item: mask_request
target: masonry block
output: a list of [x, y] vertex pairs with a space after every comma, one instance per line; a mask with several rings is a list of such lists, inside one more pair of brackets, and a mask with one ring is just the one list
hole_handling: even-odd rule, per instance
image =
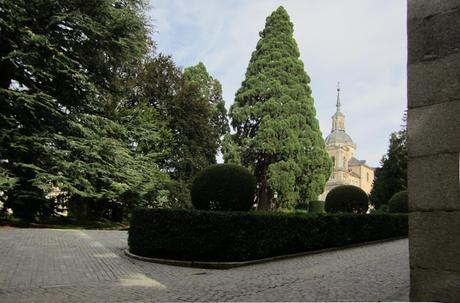
[[456, 210], [460, 211], [460, 185], [459, 174], [460, 156], [457, 152], [450, 154], [442, 154], [423, 157], [419, 157], [409, 160], [408, 166], [409, 210], [414, 211], [447, 210]]
[[409, 216], [409, 242], [410, 260], [411, 266], [415, 266], [427, 269], [437, 270], [456, 271], [460, 278], [460, 211], [451, 212], [439, 211], [431, 212], [411, 212]]
[[[408, 67], [408, 107], [412, 108], [447, 102], [460, 100], [460, 51], [435, 61], [429, 61], [410, 64]], [[429, 77], [424, 76], [429, 75]]]
[[456, 52], [460, 51], [460, 31], [458, 30], [460, 26], [460, 6], [445, 10], [439, 13], [426, 16], [422, 18], [412, 18], [408, 24], [408, 64], [416, 62], [439, 59]]
[[408, 19], [420, 18], [424, 18], [430, 16], [438, 14], [458, 8], [460, 5], [460, 0], [408, 0]]
[[411, 281], [410, 300], [413, 301], [428, 301], [432, 302], [455, 303], [460, 302], [460, 276], [457, 272], [428, 269], [424, 269], [416, 267], [411, 267], [411, 272], [410, 277]]
[[417, 108], [409, 109], [408, 114], [408, 135], [409, 157], [414, 157], [444, 153], [458, 153], [460, 150], [460, 100], [458, 101]]

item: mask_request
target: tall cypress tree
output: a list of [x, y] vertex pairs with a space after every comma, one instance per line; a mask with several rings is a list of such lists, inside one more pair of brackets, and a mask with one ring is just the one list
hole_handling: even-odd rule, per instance
[[299, 57], [300, 53], [293, 37], [293, 26], [285, 9], [281, 6], [266, 19], [265, 29], [260, 34], [260, 39], [255, 50], [252, 54], [246, 73], [246, 77], [236, 95], [234, 104], [231, 109], [232, 126], [237, 130], [234, 139], [240, 150], [242, 164], [252, 168], [257, 180], [257, 200], [259, 209], [267, 209], [281, 207], [291, 207], [299, 202], [315, 199], [321, 192], [331, 172], [332, 164], [327, 154], [317, 119], [309, 84], [310, 80]]

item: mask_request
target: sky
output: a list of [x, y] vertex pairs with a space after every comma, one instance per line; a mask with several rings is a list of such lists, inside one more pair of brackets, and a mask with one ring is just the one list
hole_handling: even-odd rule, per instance
[[305, 69], [310, 78], [313, 98], [323, 137], [331, 132], [331, 117], [335, 112], [337, 82], [340, 82], [342, 110], [346, 117], [346, 130], [357, 146], [355, 157], [367, 161], [368, 165], [376, 167], [387, 150], [390, 133], [400, 129], [402, 116], [407, 105], [406, 82], [407, 43], [406, 38], [406, 2], [399, 0], [376, 1], [372, 0], [179, 0], [150, 0], [148, 16], [154, 28], [153, 38], [159, 52], [171, 55], [179, 66], [184, 67], [194, 65], [201, 61], [205, 64], [209, 73], [221, 82], [227, 109], [231, 106], [236, 92], [244, 79], [247, 66], [259, 38], [259, 33], [264, 27], [266, 18], [281, 4], [287, 10], [294, 25], [294, 37], [297, 42]]

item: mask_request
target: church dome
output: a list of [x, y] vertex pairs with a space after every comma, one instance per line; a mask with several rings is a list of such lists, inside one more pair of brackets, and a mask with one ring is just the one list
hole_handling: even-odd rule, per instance
[[326, 137], [325, 141], [326, 145], [341, 144], [345, 144], [350, 145], [356, 147], [352, 140], [350, 136], [345, 132], [345, 115], [341, 112], [340, 93], [340, 88], [338, 83], [337, 88], [337, 96], [336, 113], [332, 117], [332, 130], [330, 134]]
[[347, 144], [354, 145], [354, 144], [351, 138], [344, 130], [336, 129], [335, 129], [326, 137], [325, 141], [326, 145], [333, 144]]

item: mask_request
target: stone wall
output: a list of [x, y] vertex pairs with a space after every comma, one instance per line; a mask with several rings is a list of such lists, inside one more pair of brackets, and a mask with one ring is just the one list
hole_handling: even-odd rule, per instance
[[460, 184], [459, 179], [460, 153], [460, 0], [408, 0], [408, 130], [409, 158], [408, 177], [410, 217], [409, 222], [409, 236], [411, 279], [411, 301], [422, 301], [460, 302]]

